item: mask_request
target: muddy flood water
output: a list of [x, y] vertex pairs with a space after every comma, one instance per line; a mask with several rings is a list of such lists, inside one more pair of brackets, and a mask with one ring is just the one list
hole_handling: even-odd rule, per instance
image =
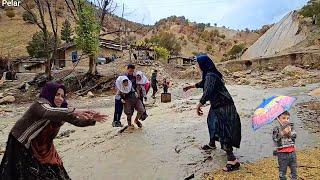
[[[209, 153], [203, 151], [199, 148], [209, 141], [206, 120], [209, 106], [204, 107], [204, 116], [197, 116], [195, 109], [201, 94], [201, 90], [193, 90], [187, 94], [182, 92], [182, 85], [178, 85], [177, 88], [171, 89], [173, 102], [164, 104], [160, 102], [159, 96], [156, 100], [148, 99], [148, 119], [144, 121], [142, 129], [131, 129], [119, 134], [119, 128], [113, 128], [111, 124], [113, 113], [113, 97], [98, 97], [90, 99], [83, 98], [69, 101], [69, 104], [79, 107], [95, 109], [110, 116], [109, 122], [86, 128], [78, 128], [66, 123], [62, 128], [59, 136], [55, 141], [56, 147], [71, 178], [77, 180], [85, 180], [89, 179], [100, 180], [110, 179], [125, 180], [131, 179], [138, 180], [171, 180], [183, 179], [194, 174], [196, 179], [201, 179], [202, 173], [223, 167], [227, 161], [224, 151], [218, 149]], [[298, 97], [297, 103], [310, 101], [315, 99], [307, 95], [311, 90], [319, 86], [320, 84], [312, 84], [305, 87], [297, 87], [270, 89], [261, 89], [254, 87], [233, 85], [228, 88], [233, 97], [241, 118], [242, 128], [242, 140], [240, 149], [235, 149], [235, 154], [241, 162], [252, 162], [262, 158], [272, 156], [273, 145], [271, 134], [273, 125], [268, 125], [254, 132], [251, 127], [251, 117], [255, 107], [261, 103], [262, 99], [274, 95], [288, 95]], [[297, 149], [301, 150], [320, 144], [320, 138], [315, 134], [311, 133], [303, 127], [303, 123], [296, 117], [297, 107], [293, 107], [291, 111], [291, 121], [295, 123], [297, 134]], [[27, 108], [29, 104], [23, 105], [8, 105], [7, 108], [12, 109], [12, 113], [0, 117], [0, 149], [4, 151], [8, 133], [15, 122]], [[121, 123], [126, 124], [124, 114]]]

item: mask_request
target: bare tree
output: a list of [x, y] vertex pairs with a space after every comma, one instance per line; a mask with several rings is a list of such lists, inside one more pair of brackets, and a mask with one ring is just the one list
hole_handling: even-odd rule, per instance
[[[24, 1], [21, 5], [24, 9], [32, 15], [34, 20], [35, 20], [35, 23], [43, 33], [45, 54], [46, 66], [45, 72], [48, 78], [51, 79], [51, 67], [55, 52], [56, 52], [58, 44], [58, 33], [57, 35], [58, 27], [58, 20], [56, 11], [57, 5], [57, 0], [50, 1], [48, 0], [30, 0], [28, 1]], [[49, 45], [49, 30], [53, 32], [54, 36], [54, 47], [52, 51], [48, 49]], [[46, 13], [48, 13], [50, 19], [50, 23], [47, 24], [45, 20]], [[35, 6], [36, 11], [35, 13], [33, 9], [30, 5], [32, 2]], [[38, 15], [40, 18], [35, 17]]]

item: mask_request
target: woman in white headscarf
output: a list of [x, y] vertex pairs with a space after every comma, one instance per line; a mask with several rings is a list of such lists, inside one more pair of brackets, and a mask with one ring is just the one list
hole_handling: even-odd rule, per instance
[[[144, 101], [147, 101], [147, 92], [145, 86], [148, 81], [147, 77], [142, 73], [144, 72], [138, 71], [136, 74], [136, 82], [137, 88], [136, 88], [138, 96], [138, 97], [142, 103], [145, 108]], [[148, 116], [146, 112], [146, 110], [141, 117], [141, 120], [145, 120]]]
[[137, 111], [137, 115], [135, 119], [135, 122], [140, 129], [142, 126], [141, 122], [139, 120], [144, 112], [145, 112], [145, 109], [137, 94], [134, 90], [131, 82], [128, 78], [127, 76], [119, 76], [116, 81], [117, 95], [121, 100], [124, 105], [124, 112], [127, 116], [127, 118], [128, 126], [132, 126], [131, 122], [134, 111], [135, 110]]

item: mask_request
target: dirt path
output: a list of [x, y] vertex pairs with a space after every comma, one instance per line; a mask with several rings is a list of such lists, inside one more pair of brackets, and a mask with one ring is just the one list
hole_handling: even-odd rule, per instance
[[[67, 134], [71, 131], [70, 137], [64, 136], [56, 140], [55, 144], [64, 162], [65, 167], [73, 179], [93, 179], [97, 180], [112, 179], [167, 179], [182, 179], [194, 173], [198, 180], [203, 173], [224, 166], [226, 157], [220, 149], [208, 154], [201, 151], [199, 147], [208, 141], [208, 134], [206, 122], [206, 116], [198, 117], [194, 109], [199, 98], [201, 90], [195, 90], [185, 95], [180, 88], [173, 90], [173, 103], [161, 104], [159, 98], [155, 104], [150, 99], [149, 118], [143, 123], [144, 127], [118, 134], [119, 128], [111, 128], [111, 121], [106, 123], [87, 128], [79, 128], [69, 125], [63, 125], [61, 132]], [[313, 89], [320, 85], [315, 84], [304, 87], [273, 89], [260, 89], [247, 86], [227, 86], [233, 96], [242, 121], [242, 141], [241, 148], [235, 152], [242, 162], [251, 162], [266, 157], [272, 156], [272, 142], [271, 135], [272, 125], [266, 126], [256, 132], [251, 129], [251, 115], [255, 107], [261, 102], [263, 97], [282, 94], [298, 96], [298, 102], [306, 102], [313, 99], [306, 95]], [[292, 121], [296, 124], [298, 136], [297, 147], [300, 150], [320, 144], [320, 140], [315, 134], [311, 134], [303, 128], [303, 124], [296, 115], [297, 108], [292, 108]], [[78, 106], [92, 108], [113, 116], [112, 97], [100, 97], [92, 99], [82, 99], [69, 102]], [[27, 104], [14, 109], [21, 112], [0, 118], [1, 125], [7, 125], [0, 137], [0, 141], [3, 149], [10, 129], [16, 120], [25, 111]], [[209, 106], [204, 109], [207, 115]]]

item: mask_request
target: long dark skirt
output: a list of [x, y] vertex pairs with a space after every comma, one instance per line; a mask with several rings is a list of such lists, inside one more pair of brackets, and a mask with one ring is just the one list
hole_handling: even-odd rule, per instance
[[211, 142], [212, 140], [219, 141], [221, 144], [221, 148], [226, 151], [232, 149], [232, 147], [240, 148], [241, 136], [241, 125], [240, 118], [234, 105], [229, 105], [218, 108], [213, 109], [211, 106], [208, 116], [207, 120], [210, 138]]
[[32, 155], [30, 150], [26, 148], [10, 134], [9, 135], [5, 153], [0, 166], [0, 180], [71, 180], [63, 166], [58, 166], [42, 164], [36, 159]]

